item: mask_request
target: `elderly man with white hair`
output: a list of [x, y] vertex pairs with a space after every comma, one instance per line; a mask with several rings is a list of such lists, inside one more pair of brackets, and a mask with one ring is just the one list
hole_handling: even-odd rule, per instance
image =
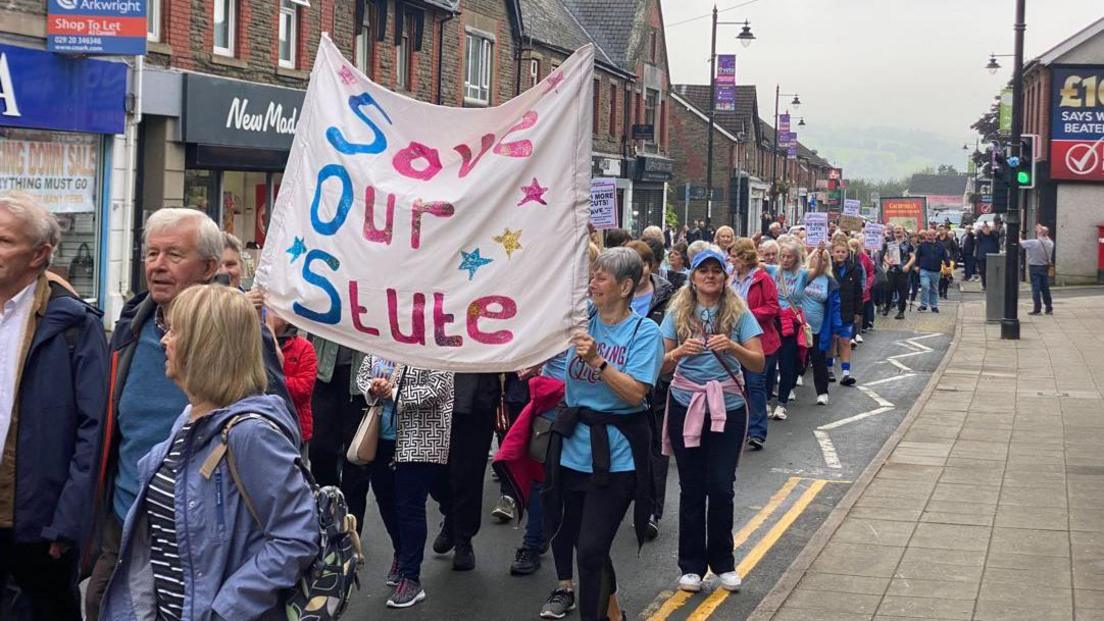
[[1032, 290], [1033, 308], [1031, 315], [1040, 315], [1044, 303], [1046, 315], [1053, 314], [1053, 304], [1049, 285], [1050, 271], [1054, 249], [1054, 243], [1049, 237], [1049, 228], [1037, 223], [1035, 227], [1036, 239], [1021, 240], [1020, 244], [1025, 252], [1025, 257], [1028, 268]]
[[[99, 556], [93, 569], [85, 600], [87, 618], [94, 621], [99, 618], [100, 601], [118, 557], [121, 526], [139, 491], [138, 462], [152, 447], [166, 439], [180, 413], [189, 404], [188, 397], [165, 373], [166, 353], [160, 342], [167, 330], [167, 312], [179, 294], [192, 285], [212, 282], [222, 262], [224, 237], [218, 226], [204, 212], [186, 208], [163, 208], [153, 213], [146, 222], [144, 234], [144, 264], [148, 291], [139, 294], [127, 302], [111, 336], [111, 375], [109, 379], [109, 404], [104, 426], [103, 453], [106, 463], [99, 470], [95, 513], [99, 526]], [[258, 318], [258, 330], [262, 331], [269, 392], [283, 397], [291, 411], [295, 411], [287, 392], [275, 342]]]
[[54, 217], [30, 196], [19, 194], [0, 195], [0, 463], [0, 586], [10, 581], [22, 591], [33, 619], [80, 620], [80, 597], [76, 579], [80, 549], [90, 531], [87, 508], [91, 504], [100, 428], [106, 400], [107, 348], [98, 310], [85, 303], [75, 293], [46, 276], [52, 253], [60, 242], [60, 229]]

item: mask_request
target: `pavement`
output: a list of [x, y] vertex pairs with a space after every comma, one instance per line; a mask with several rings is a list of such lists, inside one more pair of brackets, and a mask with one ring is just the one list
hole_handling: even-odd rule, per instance
[[999, 325], [986, 325], [984, 303], [963, 296], [955, 337], [943, 361], [905, 419], [749, 618], [754, 621], [987, 620], [1104, 620], [1104, 354], [1104, 294], [1058, 297], [1053, 316], [1027, 316], [1028, 306], [1020, 304], [1021, 340], [1001, 341]]

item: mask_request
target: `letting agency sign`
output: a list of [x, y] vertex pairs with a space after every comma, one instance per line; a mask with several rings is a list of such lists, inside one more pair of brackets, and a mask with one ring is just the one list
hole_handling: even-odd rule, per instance
[[1061, 180], [1104, 181], [1104, 66], [1069, 66], [1052, 68], [1051, 81], [1051, 126], [1050, 155], [1051, 179]]
[[146, 20], [147, 0], [48, 0], [47, 33], [49, 51], [76, 54], [133, 55], [144, 55], [146, 51], [147, 25]]

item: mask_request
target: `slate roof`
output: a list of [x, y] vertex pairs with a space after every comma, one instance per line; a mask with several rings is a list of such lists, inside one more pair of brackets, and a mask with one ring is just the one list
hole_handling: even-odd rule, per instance
[[914, 174], [908, 184], [908, 195], [913, 196], [937, 195], [944, 196], [961, 196], [966, 192], [967, 175], [946, 175]]
[[609, 55], [602, 44], [593, 38], [580, 22], [568, 9], [562, 0], [519, 0], [525, 36], [551, 47], [557, 48], [569, 53], [589, 43], [595, 43], [595, 57], [598, 62], [614, 67], [620, 67]]
[[634, 43], [634, 36], [638, 20], [646, 14], [647, 0], [561, 0], [566, 7], [587, 30], [591, 37], [609, 56], [614, 64], [624, 69], [634, 71], [633, 64], [628, 52]]
[[[735, 111], [716, 111], [714, 117], [717, 124], [733, 135], [745, 134], [748, 139], [755, 139], [752, 134], [754, 127], [751, 119], [755, 117], [756, 95], [756, 87], [752, 85], [737, 85]], [[708, 113], [709, 107], [709, 85], [698, 85], [678, 84], [671, 86], [671, 90], [677, 93], [704, 113]]]

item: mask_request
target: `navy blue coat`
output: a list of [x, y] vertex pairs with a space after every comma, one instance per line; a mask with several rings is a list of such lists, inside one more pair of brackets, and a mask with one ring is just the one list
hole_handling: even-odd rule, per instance
[[14, 539], [19, 543], [62, 540], [74, 544], [84, 543], [88, 534], [101, 429], [107, 394], [108, 353], [100, 312], [57, 284], [49, 285], [42, 276], [37, 285], [33, 312], [37, 315], [34, 335], [24, 359], [18, 394], [18, 427], [16, 441], [16, 467], [14, 517]]

